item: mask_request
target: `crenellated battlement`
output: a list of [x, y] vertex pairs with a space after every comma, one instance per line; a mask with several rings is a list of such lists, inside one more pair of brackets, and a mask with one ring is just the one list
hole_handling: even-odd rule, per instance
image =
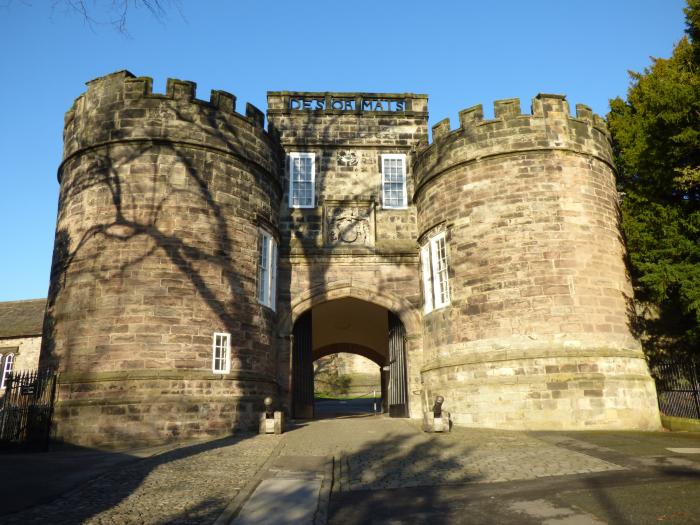
[[436, 176], [455, 165], [490, 157], [536, 151], [565, 150], [595, 157], [612, 165], [609, 133], [602, 118], [594, 114], [588, 106], [576, 104], [576, 117], [570, 115], [569, 105], [564, 95], [550, 94], [538, 94], [532, 101], [531, 114], [522, 114], [519, 98], [494, 101], [494, 119], [485, 120], [482, 104], [467, 108], [459, 112], [459, 128], [451, 130], [449, 118], [444, 119], [432, 127], [433, 142], [418, 153], [414, 166], [418, 189], [427, 180]]
[[124, 100], [153, 99], [167, 99], [175, 101], [190, 102], [199, 105], [209, 106], [221, 112], [235, 115], [241, 118], [247, 118], [251, 123], [262, 126], [264, 125], [264, 118], [261, 123], [259, 116], [265, 114], [251, 103], [246, 104], [245, 114], [236, 113], [236, 96], [223, 90], [211, 90], [209, 100], [198, 99], [196, 95], [197, 86], [196, 82], [171, 78], [166, 79], [166, 92], [162, 94], [153, 92], [153, 79], [149, 77], [137, 77], [128, 71], [124, 70], [88, 81], [88, 93], [84, 94], [77, 98], [69, 113], [74, 112], [79, 106], [80, 100], [89, 94], [90, 90], [98, 90], [108, 86], [114, 86], [116, 79], [116, 84], [123, 82], [124, 86]]
[[[604, 119], [592, 112], [591, 108], [583, 104], [576, 104], [576, 117], [570, 115], [569, 105], [564, 95], [540, 93], [532, 100], [531, 113], [527, 114], [522, 114], [520, 99], [516, 98], [496, 100], [493, 104], [494, 119], [488, 120], [484, 119], [483, 105], [479, 104], [459, 111], [460, 128], [465, 129], [471, 127], [492, 124], [517, 117], [528, 118], [567, 118], [573, 121], [579, 121], [587, 123], [603, 134], [608, 134], [607, 128]], [[450, 132], [450, 119], [446, 118], [433, 126], [433, 143], [436, 139], [435, 133], [438, 139]]]
[[77, 98], [65, 117], [64, 140], [64, 160], [86, 148], [126, 141], [141, 140], [164, 141], [224, 150], [260, 166], [270, 173], [278, 173], [282, 157], [278, 142], [264, 130], [264, 113], [248, 102], [244, 115], [236, 111], [236, 96], [223, 90], [212, 90], [208, 101], [197, 99], [196, 82], [168, 78], [165, 94], [154, 93], [152, 77], [137, 77], [128, 71], [124, 70], [89, 81], [87, 91]]

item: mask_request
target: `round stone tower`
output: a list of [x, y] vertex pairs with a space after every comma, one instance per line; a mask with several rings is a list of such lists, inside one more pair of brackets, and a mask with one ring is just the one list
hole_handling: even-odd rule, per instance
[[519, 100], [496, 101], [494, 120], [484, 120], [481, 105], [460, 112], [460, 128], [451, 132], [447, 119], [433, 127], [433, 144], [418, 154], [415, 165], [419, 244], [424, 245], [433, 235], [445, 232], [449, 264], [450, 304], [424, 315], [424, 363], [422, 375], [428, 399], [439, 393], [448, 400], [455, 423], [473, 426], [534, 429], [659, 428], [659, 420], [655, 389], [638, 341], [632, 336], [627, 313], [632, 306], [632, 290], [626, 270], [624, 246], [619, 227], [618, 202], [609, 136], [602, 120], [584, 105], [577, 105], [574, 119], [563, 96], [539, 94], [533, 101], [532, 115], [521, 115]]
[[[245, 116], [235, 113], [235, 96], [212, 90], [210, 102], [195, 99], [195, 83], [169, 79], [165, 96], [151, 93], [151, 78], [136, 78], [125, 70], [87, 83], [89, 87], [66, 115], [64, 159], [59, 170], [60, 194], [55, 245], [41, 363], [58, 367], [60, 374], [55, 420], [57, 437], [70, 442], [107, 447], [222, 434], [252, 422], [265, 396], [277, 394], [271, 338], [274, 312], [257, 301], [258, 239], [262, 230], [274, 239], [277, 234], [282, 152], [265, 131], [263, 113], [248, 104]], [[214, 337], [216, 333], [229, 334], [228, 340]], [[228, 362], [224, 358], [227, 344], [231, 346]], [[223, 359], [213, 366], [214, 353]]]

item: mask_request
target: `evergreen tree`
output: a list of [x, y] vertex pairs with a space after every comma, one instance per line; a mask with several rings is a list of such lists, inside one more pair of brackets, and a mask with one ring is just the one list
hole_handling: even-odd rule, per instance
[[621, 207], [623, 230], [627, 241], [632, 277], [638, 302], [645, 310], [638, 309], [637, 323], [646, 351], [650, 357], [672, 354], [700, 354], [700, 246], [698, 242], [700, 229], [700, 0], [689, 0], [685, 10], [687, 27], [686, 34], [677, 44], [670, 59], [655, 58], [643, 73], [630, 72], [631, 82], [626, 101], [619, 98], [610, 101], [611, 110], [608, 118], [618, 170], [618, 186], [623, 195]]

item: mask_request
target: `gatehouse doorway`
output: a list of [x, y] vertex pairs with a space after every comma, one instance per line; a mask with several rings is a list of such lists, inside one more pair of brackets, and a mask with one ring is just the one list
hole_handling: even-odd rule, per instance
[[387, 413], [392, 417], [408, 417], [408, 398], [405, 349], [406, 331], [401, 319], [391, 311], [379, 305], [351, 297], [332, 300], [315, 305], [297, 318], [293, 328], [291, 384], [292, 416], [299, 419], [310, 419], [315, 416], [314, 375], [314, 362], [334, 354], [355, 354], [366, 358], [376, 365], [379, 376], [379, 397], [377, 411]]

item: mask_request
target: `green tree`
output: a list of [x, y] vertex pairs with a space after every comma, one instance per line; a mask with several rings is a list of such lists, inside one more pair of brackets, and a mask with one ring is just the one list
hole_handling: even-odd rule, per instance
[[670, 59], [654, 58], [650, 66], [641, 73], [630, 72], [631, 82], [626, 101], [619, 98], [611, 100], [608, 121], [618, 168], [618, 186], [623, 195], [621, 207], [623, 229], [628, 245], [630, 268], [637, 298], [646, 311], [638, 310], [637, 322], [647, 354], [651, 357], [672, 353], [700, 354], [700, 246], [698, 242], [700, 229], [700, 0], [689, 0], [685, 10], [687, 27], [686, 34], [676, 45]]

